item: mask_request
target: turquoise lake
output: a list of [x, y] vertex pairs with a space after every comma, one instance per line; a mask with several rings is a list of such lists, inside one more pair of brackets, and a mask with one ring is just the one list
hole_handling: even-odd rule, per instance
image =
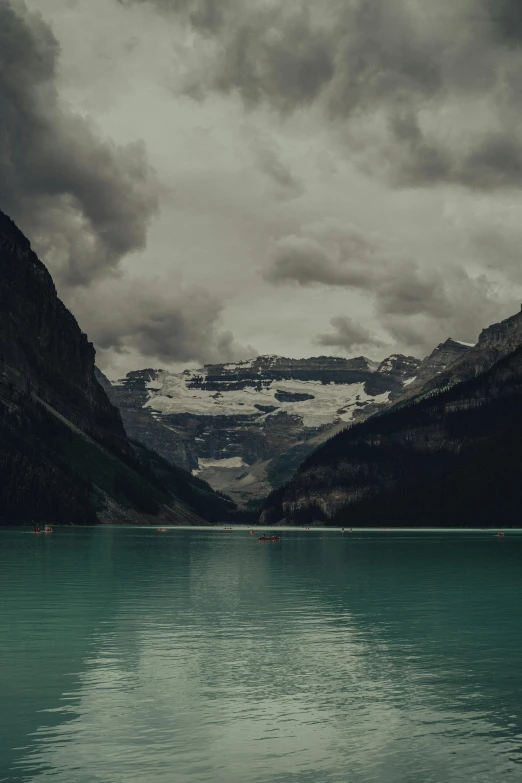
[[58, 528], [50, 535], [0, 528], [0, 780], [64, 783], [340, 783], [519, 783], [522, 779], [522, 533], [507, 531], [503, 539], [491, 532], [281, 531], [281, 542], [260, 542], [246, 530], [173, 529], [164, 534], [148, 528]]

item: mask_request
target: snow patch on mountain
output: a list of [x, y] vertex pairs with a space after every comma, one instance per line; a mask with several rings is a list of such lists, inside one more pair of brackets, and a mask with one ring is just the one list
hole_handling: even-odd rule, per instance
[[231, 494], [241, 505], [265, 496], [275, 487], [288, 480], [306, 456], [335, 433], [379, 411], [405, 390], [405, 382], [418, 374], [420, 361], [414, 357], [395, 354], [382, 362], [373, 361], [363, 356], [348, 358], [323, 356], [298, 359], [267, 355], [243, 362], [209, 365], [176, 373], [148, 368], [131, 372], [114, 389], [113, 397], [124, 414], [125, 425], [135, 438], [148, 444], [164, 457], [204, 478], [216, 489]]
[[198, 469], [192, 471], [193, 475], [197, 475], [203, 471], [212, 468], [219, 468], [228, 470], [233, 469], [243, 468], [248, 466], [241, 457], [230, 457], [232, 458], [214, 459], [206, 459], [198, 458]]
[[348, 384], [323, 383], [319, 381], [281, 380], [268, 380], [261, 388], [253, 382], [240, 389], [221, 392], [197, 388], [194, 382], [205, 375], [204, 371], [188, 371], [178, 374], [163, 373], [154, 383], [154, 388], [148, 386], [149, 399], [145, 405], [161, 415], [187, 413], [202, 416], [256, 416], [260, 421], [280, 411], [301, 418], [304, 426], [310, 428], [320, 427], [338, 420], [349, 422], [353, 420], [355, 412], [370, 403], [387, 403], [389, 392], [371, 396], [365, 392], [363, 382]]

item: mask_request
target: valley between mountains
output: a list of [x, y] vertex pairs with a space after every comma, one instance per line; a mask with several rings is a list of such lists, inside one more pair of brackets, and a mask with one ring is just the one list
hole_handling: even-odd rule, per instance
[[367, 358], [258, 356], [243, 362], [209, 365], [175, 374], [159, 369], [142, 368], [113, 383], [96, 368], [94, 348], [58, 296], [49, 272], [32, 250], [28, 240], [5, 214], [0, 215], [0, 524], [52, 523], [204, 524], [228, 521], [261, 521], [266, 524], [445, 525], [487, 524], [500, 514], [504, 524], [520, 524], [519, 484], [522, 473], [522, 311], [483, 330], [475, 345], [449, 338], [424, 358], [394, 354], [377, 363]]
[[355, 422], [362, 421], [422, 387], [464, 356], [472, 346], [449, 339], [422, 361], [412, 356], [393, 355], [377, 363], [365, 357], [347, 358], [321, 356], [304, 359], [292, 359], [276, 356], [261, 356], [245, 362], [213, 365], [176, 374], [154, 369], [139, 370], [112, 384], [99, 372], [98, 377], [114, 405], [120, 410], [126, 430], [132, 438], [142, 442], [173, 463], [204, 479], [215, 489], [228, 493], [240, 507], [255, 508], [273, 490], [289, 479], [304, 459], [324, 442]]

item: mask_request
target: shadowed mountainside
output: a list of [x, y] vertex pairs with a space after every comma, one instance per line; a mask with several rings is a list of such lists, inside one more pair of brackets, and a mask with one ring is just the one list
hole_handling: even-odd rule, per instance
[[483, 331], [477, 347], [465, 355], [460, 362], [428, 384], [419, 396], [402, 400], [386, 411], [336, 436], [306, 460], [291, 481], [271, 495], [262, 513], [262, 521], [272, 523], [284, 519], [291, 523], [322, 522], [326, 524], [361, 525], [452, 525], [520, 524], [518, 489], [522, 472], [522, 318], [520, 313]]
[[32, 250], [29, 242], [8, 217], [0, 213], [0, 524], [23, 524], [33, 520], [41, 522], [88, 524], [103, 522], [198, 524], [230, 516], [235, 507], [229, 499], [218, 496], [203, 482], [180, 470], [173, 476], [153, 457], [128, 441], [118, 410], [111, 403], [95, 377], [94, 348], [58, 296], [50, 274]]

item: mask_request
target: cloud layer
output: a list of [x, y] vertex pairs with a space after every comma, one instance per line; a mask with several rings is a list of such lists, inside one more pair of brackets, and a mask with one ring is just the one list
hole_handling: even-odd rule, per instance
[[[202, 289], [183, 289], [178, 286], [176, 291], [167, 292], [161, 282], [153, 279], [123, 280], [105, 281], [95, 289], [98, 317], [91, 327], [90, 336], [98, 347], [100, 366], [109, 363], [113, 354], [132, 354], [137, 363], [151, 363], [163, 367], [178, 363], [222, 361], [226, 362], [249, 358], [257, 354], [253, 347], [238, 345], [230, 331], [222, 330], [220, 323], [223, 306], [218, 299]], [[81, 321], [89, 320], [91, 305], [81, 295], [75, 303], [75, 309]]]
[[521, 15], [514, 3], [494, 0], [287, 0], [66, 0], [0, 0], [0, 205], [17, 219], [52, 269], [60, 292], [102, 351], [104, 360], [127, 364], [210, 361], [245, 355], [232, 334], [270, 354], [311, 355], [319, 343], [335, 351], [425, 353], [449, 336], [473, 341], [481, 327], [517, 309], [522, 281], [519, 261], [522, 160]]
[[317, 336], [319, 343], [349, 351], [360, 348], [399, 344], [408, 349], [427, 350], [438, 339], [450, 334], [473, 338], [484, 324], [495, 318], [499, 304], [495, 289], [484, 275], [470, 276], [458, 263], [438, 269], [423, 267], [416, 261], [405, 256], [391, 255], [383, 238], [366, 237], [356, 228], [329, 220], [303, 227], [300, 234], [281, 238], [273, 245], [271, 258], [264, 274], [266, 279], [274, 285], [325, 286], [357, 290], [372, 302], [375, 321], [384, 337], [380, 338], [349, 316], [341, 315], [330, 321], [335, 331]]
[[351, 354], [360, 350], [364, 351], [368, 349], [383, 348], [386, 344], [378, 338], [375, 334], [353, 319], [346, 316], [338, 316], [331, 319], [332, 332], [319, 335], [317, 339], [318, 344], [324, 346], [341, 350]]
[[[132, 281], [121, 268], [121, 262], [128, 254], [145, 248], [150, 220], [158, 213], [161, 188], [148, 161], [144, 141], [119, 146], [99, 134], [91, 121], [74, 112], [60, 98], [57, 86], [60, 46], [50, 26], [39, 14], [29, 10], [22, 1], [0, 0], [0, 206], [20, 225], [51, 270], [59, 290], [97, 346], [102, 362], [114, 354], [132, 353], [138, 361], [155, 360], [159, 362], [229, 360], [255, 352], [237, 345], [231, 333], [220, 329], [221, 301], [203, 290], [184, 292], [173, 283], [170, 296], [165, 294], [163, 283], [153, 280]], [[263, 154], [283, 188], [293, 186], [270, 149]]]
[[312, 105], [328, 120], [344, 144], [346, 152], [364, 168], [396, 185], [413, 186], [447, 182], [478, 190], [519, 187], [522, 180], [522, 108], [517, 98], [522, 76], [522, 65], [517, 47], [521, 39], [521, 14], [514, 0], [418, 0], [325, 0], [320, 5], [314, 0], [295, 0], [283, 3], [253, 0], [116, 0], [123, 5], [151, 4], [176, 23], [192, 28], [199, 40], [198, 57], [187, 57], [176, 88], [201, 100], [212, 93], [237, 94], [248, 108], [266, 105], [286, 115]]
[[62, 288], [84, 285], [115, 270], [126, 253], [145, 247], [147, 225], [158, 208], [158, 189], [141, 141], [122, 147], [101, 139], [88, 121], [70, 111], [59, 99], [55, 83], [59, 53], [59, 45], [50, 28], [39, 15], [29, 12], [22, 2], [1, 1], [0, 11], [0, 201], [2, 208], [18, 222], [50, 265]]

